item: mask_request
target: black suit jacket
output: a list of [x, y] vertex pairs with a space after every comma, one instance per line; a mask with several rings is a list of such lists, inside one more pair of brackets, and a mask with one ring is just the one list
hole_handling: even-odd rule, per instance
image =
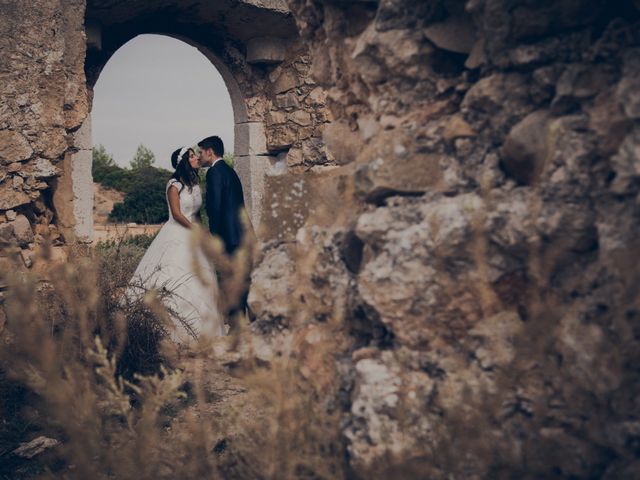
[[233, 253], [241, 243], [243, 233], [243, 228], [240, 218], [240, 213], [244, 206], [243, 192], [241, 183], [235, 171], [222, 160], [210, 167], [206, 175], [206, 207], [209, 223], [210, 232], [221, 237], [223, 241], [228, 254]]

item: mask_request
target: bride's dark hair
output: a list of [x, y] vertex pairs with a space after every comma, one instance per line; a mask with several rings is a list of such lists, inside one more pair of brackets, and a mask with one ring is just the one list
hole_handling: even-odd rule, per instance
[[175, 169], [175, 173], [170, 177], [180, 182], [183, 186], [188, 186], [190, 192], [193, 186], [197, 185], [199, 182], [197, 170], [192, 167], [189, 161], [189, 155], [193, 150], [189, 148], [180, 158], [178, 158], [182, 149], [178, 149], [173, 152], [171, 158], [171, 162]]

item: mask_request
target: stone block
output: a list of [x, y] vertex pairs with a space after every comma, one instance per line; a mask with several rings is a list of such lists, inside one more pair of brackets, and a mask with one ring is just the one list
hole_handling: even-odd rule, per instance
[[633, 194], [637, 189], [638, 180], [640, 177], [640, 127], [635, 127], [624, 139], [617, 153], [611, 157], [611, 163], [612, 169], [615, 174], [611, 186], [611, 190], [618, 194]]
[[1, 303], [0, 304], [0, 333], [1, 335], [6, 326], [7, 317], [3, 307]]
[[538, 111], [529, 115], [513, 127], [506, 139], [502, 148], [502, 165], [508, 174], [522, 184], [530, 184], [536, 180], [543, 169], [548, 150], [547, 146], [549, 115], [548, 111]]
[[11, 244], [14, 238], [13, 233], [13, 223], [2, 223], [0, 226], [0, 245], [6, 245]]
[[285, 45], [283, 40], [275, 37], [257, 37], [248, 41], [247, 46], [247, 55], [246, 59], [249, 64], [274, 64], [282, 62], [285, 58], [286, 50]]
[[303, 158], [302, 150], [298, 148], [291, 148], [287, 153], [286, 160], [288, 166], [296, 166], [302, 164], [304, 159]]
[[33, 150], [24, 136], [18, 132], [10, 130], [2, 130], [0, 133], [0, 164], [7, 164], [28, 159], [33, 154]]
[[282, 150], [288, 148], [296, 142], [297, 138], [296, 132], [293, 129], [283, 125], [279, 125], [269, 128], [267, 135], [267, 147], [272, 150]]
[[355, 179], [356, 191], [368, 202], [377, 203], [388, 196], [397, 195], [416, 195], [424, 193], [429, 189], [438, 190], [442, 188], [443, 180], [443, 169], [440, 164], [445, 160], [445, 155], [439, 154], [410, 154], [402, 157], [387, 156], [377, 157], [367, 164], [359, 166], [356, 172]]
[[40, 279], [45, 280], [51, 279], [55, 267], [61, 263], [67, 262], [69, 258], [68, 247], [59, 246], [55, 246], [50, 248], [38, 247], [36, 249], [36, 253], [32, 267], [35, 273]]
[[358, 132], [352, 131], [346, 121], [340, 121], [326, 125], [323, 131], [323, 140], [330, 155], [339, 164], [346, 164], [355, 160], [361, 148], [360, 146], [361, 140], [360, 136]]
[[327, 95], [327, 91], [320, 87], [316, 87], [308, 94], [307, 98], [312, 105], [324, 105], [326, 101]]
[[623, 76], [617, 88], [617, 95], [621, 105], [623, 106], [625, 112], [629, 119], [637, 120], [640, 119], [640, 61], [637, 56], [640, 55], [640, 48], [636, 48], [624, 54], [624, 61]]
[[473, 69], [477, 68], [486, 63], [487, 59], [484, 50], [484, 45], [485, 43], [483, 38], [479, 38], [474, 44], [471, 49], [470, 53], [465, 62], [464, 66], [469, 69]]
[[300, 104], [295, 93], [291, 92], [287, 92], [289, 93], [277, 95], [275, 101], [276, 106], [280, 108], [290, 109], [291, 108], [299, 108]]
[[446, 124], [442, 135], [445, 141], [449, 142], [454, 140], [458, 138], [473, 137], [477, 136], [477, 134], [465, 120], [461, 116], [458, 115], [450, 117]]
[[93, 240], [93, 182], [91, 170], [92, 164], [92, 150], [82, 150], [71, 155], [73, 195], [73, 212], [75, 219], [74, 233], [78, 242], [85, 243], [91, 243]]
[[[321, 164], [326, 163], [329, 159], [326, 149], [320, 137], [312, 137], [302, 143], [302, 157], [307, 164]], [[337, 161], [335, 163], [343, 164]]]
[[360, 115], [357, 120], [358, 130], [363, 140], [366, 141], [368, 140], [377, 134], [381, 127], [380, 122], [372, 115]]
[[34, 252], [30, 250], [21, 250], [21, 252], [20, 253], [25, 266], [28, 268], [31, 268], [33, 264], [35, 256]]
[[8, 182], [0, 183], [0, 210], [7, 210], [29, 203], [30, 199], [29, 195], [21, 190], [16, 189]]
[[291, 116], [291, 120], [298, 125], [303, 126], [308, 126], [312, 124], [311, 114], [305, 111], [301, 110], [296, 110], [298, 111], [293, 112]]
[[291, 313], [290, 300], [296, 289], [295, 266], [292, 258], [294, 253], [291, 245], [285, 244], [268, 251], [262, 261], [252, 273], [252, 285], [249, 295], [248, 302], [252, 312], [256, 313], [260, 318], [288, 318]]
[[33, 242], [34, 238], [34, 234], [29, 221], [24, 215], [17, 215], [15, 221], [11, 222], [13, 229], [13, 233], [16, 240], [21, 247], [24, 247]]
[[592, 97], [605, 90], [612, 80], [612, 74], [603, 67], [586, 64], [570, 64], [561, 75], [556, 85], [556, 94], [552, 102], [552, 109], [553, 113], [558, 114], [570, 111], [580, 101]]
[[424, 31], [425, 36], [434, 44], [438, 47], [442, 49], [458, 53], [470, 53], [474, 45], [476, 36], [474, 27], [471, 18], [467, 16], [448, 17], [445, 21], [429, 25]]
[[293, 89], [300, 84], [300, 80], [296, 72], [289, 69], [284, 69], [276, 79], [273, 84], [273, 90], [275, 94], [283, 93]]
[[52, 164], [50, 160], [42, 158], [38, 158], [34, 163], [32, 173], [34, 178], [39, 179], [48, 178], [56, 176], [59, 174], [59, 170]]
[[270, 111], [267, 115], [267, 123], [270, 125], [284, 124], [287, 120], [287, 115], [286, 113], [281, 111], [276, 110], [274, 111]]
[[257, 229], [261, 221], [264, 193], [264, 179], [267, 169], [270, 168], [272, 161], [276, 161], [275, 157], [251, 155], [235, 156], [235, 169], [242, 183], [245, 202], [245, 206], [254, 229], [259, 234]]
[[75, 131], [73, 135], [74, 143], [75, 147], [81, 150], [92, 150], [93, 146], [92, 135], [92, 122], [91, 115], [88, 115], [84, 121], [79, 129]]
[[298, 231], [303, 225], [317, 225], [323, 228], [335, 227], [346, 223], [357, 204], [352, 201], [349, 184], [353, 175], [353, 169], [351, 165], [340, 167], [333, 167], [302, 172], [289, 171], [282, 175], [264, 177], [260, 224], [255, 224], [260, 237], [263, 241], [274, 240], [294, 240]]
[[445, 170], [455, 164], [452, 158], [445, 154], [437, 153], [421, 153], [411, 135], [395, 131], [383, 131], [359, 151], [355, 163], [355, 190], [367, 202], [378, 203], [388, 196], [401, 195], [419, 195], [428, 191], [442, 191], [452, 189], [451, 180], [445, 177]]
[[589, 121], [590, 129], [594, 131], [598, 136], [598, 147], [602, 155], [607, 157], [617, 152], [622, 142], [631, 129], [633, 125], [632, 121], [625, 115], [625, 109], [630, 104], [623, 102], [615, 101], [614, 93], [611, 90], [607, 90], [596, 97], [591, 105], [582, 108], [589, 114]]
[[234, 148], [234, 153], [236, 157], [251, 155], [263, 155], [268, 153], [266, 138], [264, 130], [264, 126], [262, 122], [249, 122], [245, 123], [236, 124], [234, 134], [235, 141]]
[[286, 160], [287, 156], [287, 152], [282, 152], [273, 160], [270, 163], [269, 167], [266, 169], [265, 174], [268, 176], [276, 176], [283, 175], [287, 173], [287, 162]]

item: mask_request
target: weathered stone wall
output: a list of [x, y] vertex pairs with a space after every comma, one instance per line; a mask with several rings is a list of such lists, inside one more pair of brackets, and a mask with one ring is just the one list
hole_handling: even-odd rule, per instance
[[34, 244], [47, 235], [55, 242], [62, 241], [56, 225], [57, 216], [64, 215], [63, 210], [72, 207], [69, 199], [59, 202], [57, 215], [52, 204], [55, 179], [63, 167], [65, 157], [73, 148], [70, 134], [79, 127], [89, 110], [83, 71], [85, 46], [84, 29], [84, 1], [42, 1], [36, 0], [27, 8], [20, 2], [0, 2], [0, 93], [2, 100], [0, 111], [0, 241], [3, 245], [16, 244], [20, 247], [26, 264], [31, 264], [30, 252]]
[[262, 332], [295, 330], [296, 325], [341, 319], [352, 346], [338, 360], [343, 377], [344, 434], [350, 465], [356, 478], [551, 478], [633, 478], [640, 475], [637, 446], [639, 437], [638, 298], [636, 255], [640, 218], [637, 200], [640, 177], [640, 16], [637, 2], [572, 1], [536, 2], [510, 0], [442, 1], [382, 0], [378, 1], [294, 0], [290, 2], [301, 34], [309, 43], [312, 77], [325, 92], [333, 123], [324, 129], [323, 140], [344, 181], [331, 200], [342, 207], [325, 212], [323, 228], [310, 226], [319, 219], [309, 217], [295, 238], [267, 245], [254, 274], [250, 301]]
[[[90, 2], [101, 27], [105, 57], [85, 66], [83, 2], [30, 0], [28, 10], [17, 0], [0, 2], [0, 91], [0, 241], [19, 244], [28, 265], [31, 246], [48, 234], [59, 242], [73, 242], [73, 234], [59, 238], [59, 230], [73, 228], [73, 154], [86, 147], [80, 128], [89, 108], [83, 65], [91, 83], [112, 52], [135, 34], [153, 31], [177, 36], [205, 48], [228, 72], [246, 109], [236, 117], [237, 129], [250, 132], [236, 148], [253, 207], [262, 201], [267, 243], [258, 259], [250, 299], [259, 332], [290, 332], [303, 323], [339, 323], [351, 347], [338, 353], [342, 387], [336, 398], [344, 410], [343, 430], [350, 467], [358, 478], [503, 478], [631, 478], [639, 476], [638, 284], [635, 257], [640, 224], [637, 198], [640, 181], [640, 44], [637, 2], [486, 0], [461, 1], [363, 0], [290, 0], [302, 43], [291, 32], [265, 49], [269, 18], [290, 18], [286, 8], [259, 13], [252, 1], [237, 2], [238, 22], [221, 25], [219, 13], [192, 15], [207, 1]], [[306, 377], [313, 382], [322, 375], [300, 359]], [[304, 348], [313, 350], [315, 330], [311, 329]], [[247, 33], [246, 19], [258, 19]]]

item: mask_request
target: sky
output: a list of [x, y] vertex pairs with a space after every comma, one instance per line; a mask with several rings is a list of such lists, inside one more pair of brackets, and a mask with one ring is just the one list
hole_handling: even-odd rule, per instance
[[95, 87], [92, 115], [92, 133], [94, 146], [102, 144], [120, 166], [128, 166], [139, 144], [143, 144], [152, 150], [156, 157], [155, 166], [171, 169], [170, 156], [175, 149], [187, 145], [194, 145], [203, 138], [212, 135], [219, 135], [224, 142], [226, 151], [233, 152], [233, 116], [230, 96], [221, 76], [208, 59], [195, 48], [181, 41], [161, 35], [140, 35], [122, 46], [110, 59], [101, 73]]

